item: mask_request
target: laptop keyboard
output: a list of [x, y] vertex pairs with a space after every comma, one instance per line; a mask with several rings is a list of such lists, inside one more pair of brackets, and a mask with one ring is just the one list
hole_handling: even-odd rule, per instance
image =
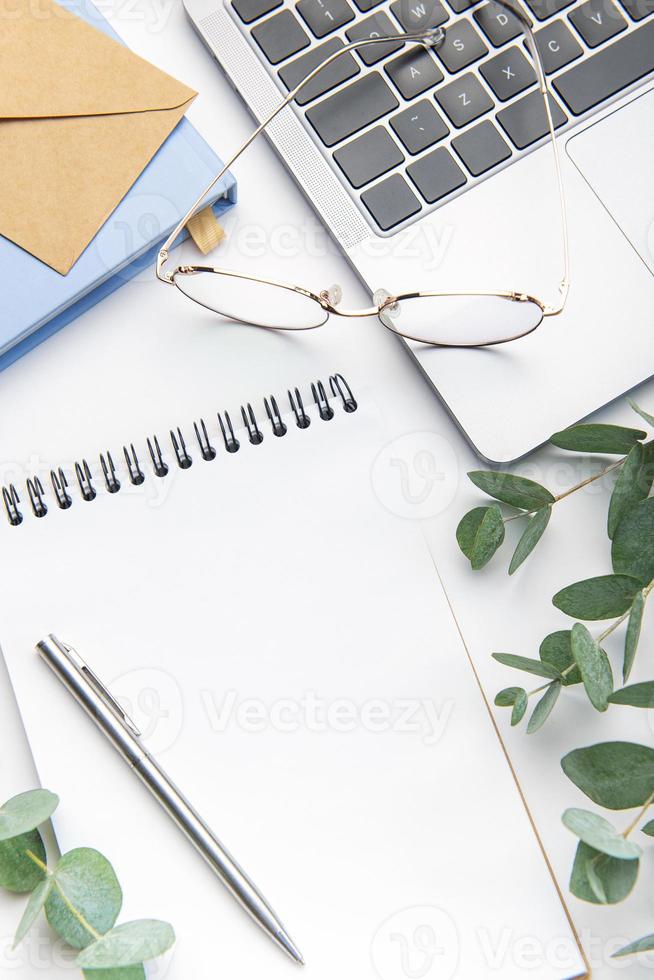
[[[350, 41], [380, 37], [380, 43], [343, 55], [306, 86], [295, 102], [310, 134], [342, 179], [362, 212], [383, 232], [396, 231], [532, 150], [547, 134], [546, 114], [536, 84], [536, 74], [517, 19], [490, 0], [289, 0], [227, 0], [239, 25], [283, 91], [291, 90], [311, 70]], [[556, 129], [597, 108], [654, 71], [654, 0], [526, 0], [551, 90], [551, 106]], [[391, 33], [443, 25], [446, 29], [445, 43], [434, 52], [382, 40]]]

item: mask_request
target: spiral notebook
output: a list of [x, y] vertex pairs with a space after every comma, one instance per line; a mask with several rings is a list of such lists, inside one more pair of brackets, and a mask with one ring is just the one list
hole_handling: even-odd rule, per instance
[[134, 433], [134, 443], [102, 448], [101, 454], [42, 464], [38, 472], [4, 483], [0, 537], [0, 628], [2, 645], [42, 782], [62, 796], [54, 827], [62, 849], [93, 844], [113, 861], [125, 891], [122, 918], [157, 917], [173, 922], [179, 940], [165, 963], [154, 965], [149, 976], [178, 980], [285, 978], [295, 968], [244, 914], [33, 651], [35, 643], [50, 631], [77, 648], [132, 714], [153, 753], [260, 886], [305, 954], [307, 979], [405, 980], [409, 977], [470, 980], [562, 980], [586, 975], [583, 959], [419, 529], [385, 510], [375, 492], [372, 464], [385, 443], [375, 407], [353, 379], [337, 376], [163, 432]]

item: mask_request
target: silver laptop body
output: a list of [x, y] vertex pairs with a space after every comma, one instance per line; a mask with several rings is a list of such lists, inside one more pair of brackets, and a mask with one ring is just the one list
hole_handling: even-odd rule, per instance
[[[268, 135], [281, 158], [369, 290], [506, 288], [554, 299], [562, 270], [561, 239], [551, 147], [537, 139], [520, 149], [530, 134], [522, 102], [530, 93], [521, 38], [511, 38], [492, 3], [463, 0], [387, 0], [370, 7], [371, 0], [212, 0], [184, 0], [189, 17], [231, 82], [258, 120], [276, 106], [303, 58], [325, 43], [347, 43], [349, 31], [370, 32], [390, 22], [396, 32], [404, 20], [436, 3], [451, 43], [447, 64], [434, 57], [436, 83], [418, 92], [429, 80], [399, 60], [404, 51], [390, 51], [368, 66], [357, 56], [331, 88], [303, 106], [288, 107], [269, 127]], [[571, 291], [564, 314], [546, 319], [536, 332], [511, 344], [482, 349], [449, 349], [406, 344], [408, 351], [480, 456], [499, 463], [517, 459], [548, 439], [550, 434], [584, 417], [654, 374], [654, 37], [654, 0], [533, 0], [529, 8], [549, 62], [549, 81], [556, 102], [570, 227]], [[357, 100], [365, 87], [364, 119], [352, 115], [347, 89], [356, 84]], [[441, 148], [437, 183], [424, 160]], [[325, 289], [330, 283], [300, 283]]]

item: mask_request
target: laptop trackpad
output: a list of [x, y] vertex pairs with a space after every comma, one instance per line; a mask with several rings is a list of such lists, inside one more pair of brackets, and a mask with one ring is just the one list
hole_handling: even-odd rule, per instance
[[651, 90], [568, 140], [566, 147], [569, 156], [649, 269], [654, 273], [654, 196], [652, 192], [652, 175], [654, 171], [654, 90]]

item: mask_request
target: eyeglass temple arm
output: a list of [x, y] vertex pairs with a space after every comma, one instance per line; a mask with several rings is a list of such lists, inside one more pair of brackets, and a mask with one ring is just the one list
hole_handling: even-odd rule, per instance
[[[350, 51], [375, 43], [380, 44], [380, 38], [367, 38], [346, 44], [323, 61], [311, 71], [257, 127], [228, 160], [220, 172], [203, 191], [171, 233], [159, 251], [156, 266], [157, 278], [165, 282], [172, 282], [172, 276], [162, 270], [168, 258], [168, 251], [180, 233], [202, 205], [206, 197], [240, 156], [269, 124], [318, 73], [338, 58]], [[444, 33], [441, 28], [432, 28], [423, 31], [384, 36], [383, 40], [420, 43], [427, 48], [436, 47], [444, 38]]]
[[543, 65], [529, 18], [519, 3], [508, 0], [494, 0], [494, 2], [517, 17], [521, 22], [526, 38], [529, 51], [534, 61], [539, 89], [544, 100], [548, 129], [550, 134], [554, 160], [561, 226], [562, 242], [563, 274], [559, 284], [559, 297], [557, 302], [544, 308], [544, 315], [553, 315], [561, 312], [565, 304], [570, 286], [570, 263], [567, 210], [560, 158], [547, 83]]

